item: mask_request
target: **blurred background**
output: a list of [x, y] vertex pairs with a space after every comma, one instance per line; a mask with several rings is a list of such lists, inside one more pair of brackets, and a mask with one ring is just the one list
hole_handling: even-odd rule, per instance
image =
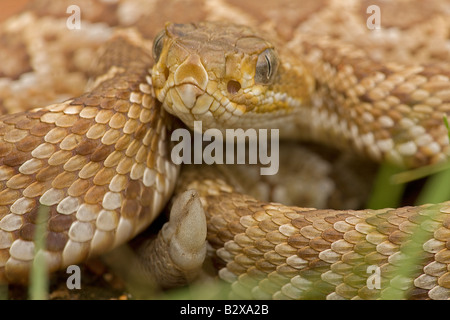
[[4, 21], [6, 19], [10, 16], [21, 10], [27, 3], [31, 1], [32, 0], [2, 0], [0, 4], [0, 22]]

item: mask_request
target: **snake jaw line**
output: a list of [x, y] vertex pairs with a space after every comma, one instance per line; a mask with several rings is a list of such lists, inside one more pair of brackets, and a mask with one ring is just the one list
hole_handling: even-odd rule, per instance
[[[247, 120], [257, 116], [260, 120], [259, 128], [272, 128], [287, 120], [285, 115], [307, 107], [314, 87], [314, 81], [302, 66], [297, 66], [287, 61], [280, 61], [272, 44], [256, 36], [246, 27], [229, 24], [207, 22], [188, 26], [188, 31], [184, 32], [183, 25], [167, 25], [164, 44], [153, 70], [153, 74], [156, 95], [168, 112], [177, 116], [189, 127], [193, 127], [193, 120], [206, 121], [208, 126], [220, 129], [231, 128], [251, 128], [255, 123], [247, 124]], [[229, 49], [222, 40], [219, 45], [214, 42], [219, 33], [215, 28], [221, 30], [228, 42], [235, 43]], [[296, 135], [296, 130], [291, 126], [283, 126], [282, 136]], [[233, 28], [240, 28], [239, 33], [233, 34]], [[196, 38], [204, 43], [194, 44]], [[157, 38], [158, 46], [162, 42]]]

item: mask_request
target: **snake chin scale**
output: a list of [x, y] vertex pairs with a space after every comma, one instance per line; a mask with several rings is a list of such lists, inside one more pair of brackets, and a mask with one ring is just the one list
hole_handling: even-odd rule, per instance
[[186, 270], [193, 270], [197, 269], [202, 265], [206, 255], [206, 219], [200, 199], [196, 192], [189, 190], [179, 195], [175, 200], [171, 209], [170, 218], [169, 222], [163, 226], [162, 233], [166, 241], [170, 241], [170, 247], [169, 252], [173, 262], [181, 269]]

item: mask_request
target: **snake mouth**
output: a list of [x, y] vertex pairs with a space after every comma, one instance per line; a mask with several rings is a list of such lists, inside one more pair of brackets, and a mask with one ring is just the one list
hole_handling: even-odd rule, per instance
[[176, 115], [183, 114], [201, 115], [208, 111], [215, 99], [208, 92], [208, 88], [210, 81], [208, 74], [200, 58], [197, 54], [191, 54], [182, 63], [173, 68], [172, 72], [168, 72], [168, 66], [165, 67], [164, 78], [160, 78], [164, 84], [157, 95], [166, 110]]
[[208, 111], [210, 106], [214, 99], [206, 92], [193, 83], [188, 82], [184, 82], [184, 83], [167, 88], [165, 95], [162, 100], [163, 101], [163, 105], [168, 111], [172, 110], [174, 114], [182, 113], [183, 114], [188, 113], [196, 115], [202, 114]]

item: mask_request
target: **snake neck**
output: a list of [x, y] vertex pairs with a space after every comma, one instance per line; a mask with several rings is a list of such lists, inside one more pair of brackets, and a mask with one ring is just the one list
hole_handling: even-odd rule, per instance
[[[417, 167], [442, 162], [450, 156], [449, 136], [442, 117], [450, 115], [450, 81], [448, 76], [439, 73], [433, 66], [421, 65], [406, 66], [399, 63], [378, 63], [362, 50], [328, 38], [305, 36], [288, 48], [274, 42], [267, 42], [263, 36], [253, 36], [249, 28], [230, 24], [200, 23], [192, 26], [169, 24], [154, 44], [155, 63], [152, 74], [156, 97], [167, 111], [177, 116], [189, 127], [193, 129], [195, 121], [202, 121], [203, 130], [214, 128], [223, 131], [229, 128], [279, 129], [281, 138], [294, 138], [324, 143], [336, 147], [348, 147], [378, 162], [385, 161], [403, 167]], [[218, 30], [229, 30], [224, 38], [217, 38]]]
[[378, 162], [386, 161], [399, 166], [411, 168], [438, 163], [447, 160], [450, 155], [449, 136], [443, 118], [449, 115], [448, 103], [450, 99], [446, 93], [450, 88], [450, 81], [448, 77], [436, 73], [435, 66], [402, 65], [398, 63], [381, 64], [370, 59], [366, 53], [349, 45], [343, 46], [327, 39], [312, 39], [306, 37], [299, 46], [299, 53], [307, 71], [314, 77], [315, 89], [310, 98], [311, 104], [300, 107], [294, 120], [303, 138], [333, 146], [348, 147]]

